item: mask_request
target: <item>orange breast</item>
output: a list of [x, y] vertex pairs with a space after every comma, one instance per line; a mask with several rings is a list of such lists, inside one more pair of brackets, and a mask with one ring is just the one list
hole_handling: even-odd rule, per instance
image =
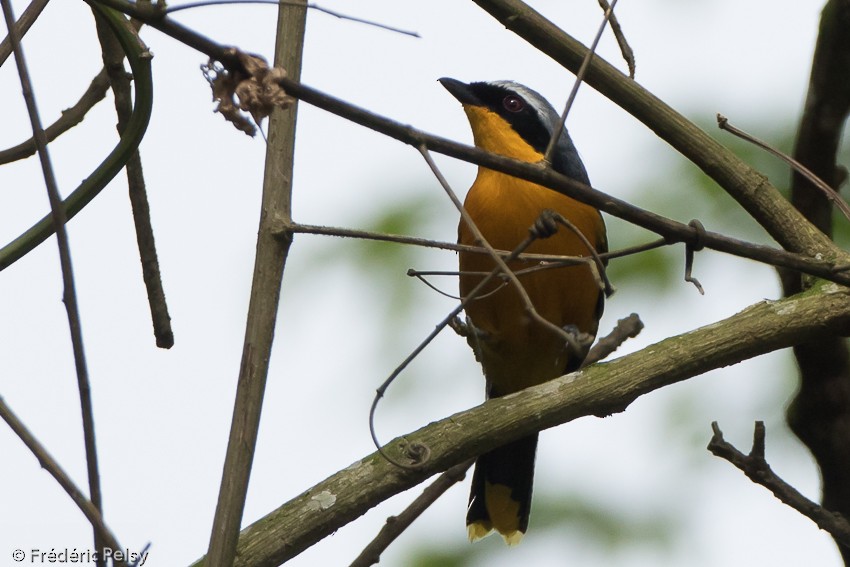
[[[541, 383], [563, 374], [569, 362], [569, 353], [562, 338], [531, 319], [518, 293], [512, 285], [495, 282], [484, 291], [484, 296], [467, 305], [466, 312], [474, 326], [486, 334], [477, 350], [493, 392], [502, 395]], [[604, 223], [598, 211], [555, 191], [490, 170], [482, 168], [466, 198], [465, 207], [486, 239], [497, 249], [510, 251], [526, 238], [528, 231], [543, 209], [551, 209], [563, 215], [583, 233], [594, 247], [599, 248], [605, 237]], [[559, 327], [574, 325], [583, 332], [595, 335], [598, 325], [596, 308], [601, 294], [587, 265], [536, 271], [518, 276], [538, 313]], [[590, 256], [584, 243], [569, 229], [562, 226], [554, 236], [534, 242], [527, 252], [557, 255]], [[460, 293], [465, 297], [483, 277], [474, 272], [490, 272], [496, 265], [486, 254], [460, 253]], [[459, 243], [476, 245], [472, 233], [461, 220], [459, 231]], [[509, 265], [515, 272], [538, 264], [515, 261]]]

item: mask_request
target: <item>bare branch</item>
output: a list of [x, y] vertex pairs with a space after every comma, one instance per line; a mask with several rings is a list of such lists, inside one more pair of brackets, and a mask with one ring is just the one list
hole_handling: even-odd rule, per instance
[[[850, 276], [833, 271], [833, 266], [846, 264], [848, 258], [817, 230], [810, 226], [759, 173], [753, 170], [700, 129], [597, 57], [592, 65], [587, 81], [652, 128], [701, 167], [739, 200], [752, 215], [792, 252], [785, 252], [771, 247], [750, 244], [709, 231], [705, 231], [703, 244], [707, 248], [795, 270], [845, 284], [850, 284]], [[288, 77], [278, 81], [287, 93], [317, 107], [416, 147], [423, 145], [431, 150], [549, 187], [610, 214], [664, 236], [667, 242], [690, 242], [696, 238], [696, 231], [686, 224], [670, 220], [582, 184], [539, 165], [512, 159], [431, 135], [372, 113], [316, 90]], [[580, 54], [578, 65], [587, 50], [541, 16], [517, 0], [475, 0], [480, 4], [486, 4], [510, 29], [536, 37], [557, 36], [558, 42], [539, 44], [539, 48], [567, 66]], [[234, 52], [171, 20], [121, 0], [96, 0], [141, 19], [153, 27], [220, 62], [227, 68], [244, 70]]]
[[[617, 18], [616, 14], [612, 13], [609, 21], [610, 25], [621, 51], [621, 53], [629, 68], [629, 78], [634, 79], [636, 70], [636, 66], [634, 53], [627, 41]], [[610, 6], [607, 0], [598, 0], [599, 3], [603, 10], [608, 10]]]
[[[49, 0], [33, 0], [27, 7], [14, 25], [19, 38], [23, 38], [49, 2]], [[4, 63], [13, 52], [11, 38], [9, 34], [0, 44], [0, 67]]]
[[[150, 210], [142, 167], [140, 152], [136, 149], [124, 168], [127, 174], [129, 194], [141, 264], [143, 280], [145, 285], [156, 344], [161, 348], [171, 348], [175, 342], [164, 291], [162, 284], [158, 258], [150, 215]], [[114, 100], [118, 121], [117, 128], [120, 136], [125, 133], [132, 114], [131, 78], [127, 73], [124, 66], [125, 55], [117, 38], [107, 23], [95, 13], [96, 27], [101, 46], [104, 64], [114, 95]]]
[[[592, 61], [585, 82], [635, 117], [701, 169], [733, 197], [784, 249], [814, 257], [821, 253], [824, 258], [833, 259], [845, 254], [801, 215], [762, 174], [752, 168], [694, 124], [597, 55]], [[576, 72], [581, 65], [588, 51], [586, 47], [520, 0], [473, 0], [481, 7], [506, 27], [571, 71]]]
[[585, 367], [600, 361], [606, 358], [616, 351], [624, 342], [630, 338], [635, 338], [643, 329], [644, 325], [637, 314], [634, 313], [625, 318], [618, 320], [617, 324], [613, 330], [606, 336], [598, 340], [595, 345], [591, 348], [587, 356], [583, 362], [581, 367]]
[[[162, 11], [163, 14], [171, 14], [175, 12], [202, 7], [221, 5], [244, 4], [258, 4], [277, 5], [304, 6], [303, 2], [282, 0], [204, 0], [173, 6], [166, 6]], [[308, 3], [306, 7], [310, 9], [330, 15], [342, 20], [350, 21], [417, 38], [421, 37], [417, 32], [405, 30], [378, 22], [344, 14], [325, 8], [314, 3]]]
[[[552, 163], [553, 156], [559, 140], [564, 129], [566, 121], [580, 86], [583, 80], [604, 31], [607, 26], [610, 19], [613, 15], [613, 10], [618, 0], [613, 0], [605, 9], [604, 16], [591, 45], [586, 54], [578, 71], [572, 88], [569, 94], [559, 121], [550, 138], [549, 142], [545, 151], [543, 161], [548, 164]], [[605, 0], [600, 0], [603, 2], [608, 2]]]
[[[143, 50], [136, 37], [129, 32], [123, 25], [116, 22], [116, 33], [120, 33], [120, 40], [133, 72], [135, 93], [133, 114], [126, 131], [116, 146], [97, 168], [63, 201], [63, 209], [69, 220], [86, 206], [121, 170], [143, 137], [150, 117], [152, 105], [152, 81], [150, 69], [150, 53]], [[53, 234], [52, 216], [48, 215], [40, 220], [24, 233], [0, 249], [0, 271], [14, 263]], [[109, 18], [118, 17], [115, 13], [105, 10]], [[100, 7], [100, 3], [89, 3], [94, 7]]]
[[351, 563], [349, 567], [367, 567], [379, 563], [381, 554], [430, 506], [451, 487], [464, 479], [467, 471], [475, 461], [471, 460], [454, 466], [441, 475], [430, 485], [399, 515], [387, 518], [385, 525], [371, 542], [366, 546], [358, 557]]
[[782, 502], [812, 520], [820, 528], [828, 532], [839, 542], [850, 548], [850, 522], [840, 514], [829, 511], [810, 500], [775, 474], [765, 459], [765, 428], [763, 422], [757, 420], [755, 424], [753, 448], [747, 456], [725, 440], [717, 422], [712, 423], [713, 436], [707, 447], [711, 453], [728, 461], [742, 471], [750, 480], [768, 489]]
[[[105, 69], [102, 69], [93, 79], [87, 89], [76, 103], [71, 107], [63, 111], [61, 116], [52, 124], [45, 129], [45, 135], [48, 143], [53, 141], [76, 125], [82, 122], [89, 110], [99, 102], [104, 99], [109, 87], [109, 79]], [[0, 151], [0, 165], [26, 158], [36, 153], [35, 139], [31, 138], [19, 144], [10, 148]]]
[[[850, 353], [846, 338], [837, 336], [823, 340], [802, 342], [793, 349], [800, 373], [800, 385], [795, 397], [787, 408], [787, 421], [793, 432], [806, 444], [819, 465], [822, 479], [822, 506], [850, 518], [850, 387]], [[822, 10], [809, 84], [794, 150], [794, 158], [836, 190], [846, 178], [846, 170], [839, 165], [838, 152], [850, 109], [850, 52], [850, 4], [845, 0], [829, 0]], [[791, 187], [791, 201], [813, 225], [830, 237], [833, 233], [833, 207], [828, 199], [798, 172], [793, 172]], [[780, 270], [784, 294], [792, 295], [806, 288], [811, 282], [799, 274]], [[846, 565], [850, 565], [850, 547], [838, 546]]]
[[[43, 129], [19, 36], [16, 28], [10, 0], [0, 0], [9, 36], [41, 166], [50, 205], [52, 221], [57, 240], [63, 285], [63, 301], [67, 314], [80, 399], [89, 486], [92, 504], [99, 512], [103, 511], [94, 423], [94, 417], [85, 352], [83, 344], [81, 319], [78, 307], [69, 241], [65, 225], [67, 218], [47, 147], [48, 143]], [[104, 547], [100, 530], [93, 526], [95, 548], [101, 551]], [[99, 554], [98, 565], [105, 565], [103, 554]]]
[[724, 116], [718, 113], [717, 120], [719, 128], [753, 144], [785, 162], [796, 172], [803, 177], [821, 192], [826, 199], [842, 212], [845, 217], [850, 221], [850, 207], [841, 197], [836, 190], [831, 187], [801, 163], [784, 153], [774, 148], [765, 142], [729, 124], [728, 119]]
[[[11, 410], [0, 396], [0, 416], [31, 451], [38, 460], [40, 465], [50, 474], [70, 497], [82, 512], [93, 527], [99, 538], [106, 546], [114, 550], [123, 549], [111, 531], [105, 524], [100, 510], [88, 499], [84, 495], [55, 460]], [[116, 567], [126, 566], [124, 561], [115, 560]]]
[[[276, 232], [279, 238], [290, 238], [292, 233], [298, 233], [333, 236], [405, 244], [429, 248], [485, 254], [489, 254], [488, 250], [482, 247], [466, 245], [411, 236], [391, 234], [366, 230], [331, 226], [311, 225], [293, 222], [280, 225]], [[587, 263], [587, 258], [533, 253], [522, 253], [514, 258], [518, 260], [534, 260], [551, 264], [550, 268], [568, 265], [575, 265]], [[648, 243], [611, 251], [598, 255], [604, 260], [628, 256], [670, 244], [664, 239]], [[510, 256], [512, 252], [496, 249], [496, 253], [503, 257]]]

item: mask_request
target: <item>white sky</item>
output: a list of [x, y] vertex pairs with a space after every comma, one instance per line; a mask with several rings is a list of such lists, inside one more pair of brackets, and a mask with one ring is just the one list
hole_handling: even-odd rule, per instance
[[[153, 52], [156, 90], [153, 120], [141, 149], [176, 346], [164, 352], [153, 345], [124, 182], [114, 182], [69, 227], [94, 397], [106, 519], [122, 543], [134, 551], [152, 541], [148, 566], [184, 565], [205, 553], [218, 489], [241, 350], [259, 207], [264, 145], [235, 131], [212, 112], [209, 91], [198, 70], [204, 57], [151, 29], [142, 34]], [[819, 494], [818, 475], [807, 453], [782, 425], [782, 407], [794, 389], [787, 352], [707, 375], [641, 399], [624, 413], [605, 420], [587, 418], [543, 434], [538, 459], [537, 498], [583, 493], [635, 518], [673, 515], [682, 529], [670, 550], [647, 546], [608, 557], [586, 541], [580, 527], [567, 533], [534, 532], [534, 525], [522, 546], [507, 551], [494, 540], [479, 544], [477, 565], [721, 565], [841, 565], [830, 538], [703, 448], [717, 419], [731, 441], [748, 449], [754, 419], [768, 421], [768, 457], [778, 473], [815, 500]], [[287, 267], [259, 443], [245, 514], [246, 525], [372, 450], [365, 419], [374, 388], [453, 305], [404, 277], [404, 267], [391, 279], [367, 279], [350, 268], [316, 265], [316, 254], [339, 259], [358, 242], [298, 236]], [[467, 81], [510, 78], [527, 84], [561, 107], [574, 77], [501, 27], [471, 2], [323, 1], [321, 6], [420, 32], [419, 40], [310, 12], [302, 81], [394, 119], [468, 143], [472, 140], [459, 105], [435, 80], [445, 75]], [[673, 106], [707, 122], [719, 111], [745, 130], [775, 120], [795, 125], [805, 90], [821, 3], [796, 1], [624, 2], [617, 13], [638, 59], [637, 80]], [[0, 275], [0, 394], [81, 486], [86, 486], [81, 424], [55, 244], [52, 239]], [[300, 107], [293, 215], [301, 222], [357, 227], [397, 201], [440, 189], [415, 151], [305, 105]], [[779, 292], [772, 270], [715, 254], [704, 254], [696, 266], [706, 297], [681, 282], [666, 302], [647, 304], [644, 290], [621, 288], [607, 306], [602, 328], [637, 310], [648, 327], [626, 350], [714, 321]], [[662, 173], [674, 163], [674, 153], [632, 118], [589, 88], [583, 86], [568, 125], [596, 187], [628, 199], [650, 180], [666, 179], [657, 189], [685, 199], [688, 191]], [[0, 559], [18, 549], [89, 549], [90, 529], [77, 509], [8, 428], [0, 427]], [[379, 409], [378, 430], [384, 440], [480, 402], [483, 389], [479, 370], [462, 340], [445, 333], [414, 365]], [[25, 43], [42, 117], [48, 123], [77, 99], [101, 65], [89, 8], [80, 0], [51, 3]], [[271, 6], [205, 8], [181, 13], [179, 20], [220, 41], [271, 57], [276, 14]], [[111, 98], [94, 110], [81, 127], [50, 146], [61, 189], [70, 192], [115, 144]], [[401, 565], [412, 548], [465, 546], [466, 484], [450, 490], [386, 555], [381, 565]], [[8, 242], [48, 210], [35, 159], [0, 168], [0, 242]], [[290, 565], [346, 565], [392, 513], [397, 513], [419, 490], [398, 496], [292, 561]], [[30, 134], [12, 60], [0, 69], [0, 148], [14, 145]], [[589, 43], [601, 15], [595, 0], [532, 3], [571, 34]], [[409, 286], [416, 305], [400, 328], [384, 329], [386, 290]], [[422, 236], [452, 240], [457, 216], [447, 201]], [[474, 166], [440, 158], [449, 181], [463, 190], [474, 178]], [[419, 267], [451, 269], [455, 256], [428, 252]], [[613, 40], [606, 36], [599, 52], [622, 68]], [[709, 211], [693, 212], [710, 227]]]

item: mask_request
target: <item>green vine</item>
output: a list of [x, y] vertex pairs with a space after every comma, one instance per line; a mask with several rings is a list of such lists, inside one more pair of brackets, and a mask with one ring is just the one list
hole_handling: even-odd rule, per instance
[[[123, 168], [140, 144], [149, 122], [152, 110], [153, 86], [150, 61], [151, 55], [132, 29], [123, 15], [116, 11], [92, 1], [91, 6], [102, 16], [116, 35], [129, 63], [134, 79], [135, 101], [133, 110], [125, 131], [115, 148], [93, 172], [63, 202], [68, 221], [84, 208]], [[29, 229], [0, 250], [0, 271], [17, 261], [56, 232], [51, 216], [47, 215]]]

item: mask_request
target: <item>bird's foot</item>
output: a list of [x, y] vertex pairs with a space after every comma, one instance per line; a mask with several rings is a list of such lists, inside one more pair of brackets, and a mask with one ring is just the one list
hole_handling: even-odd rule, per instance
[[558, 232], [558, 219], [560, 215], [552, 209], [543, 209], [529, 230], [532, 236], [539, 239], [543, 239], [548, 238]]
[[454, 317], [449, 321], [448, 325], [459, 335], [466, 338], [467, 342], [474, 352], [476, 358], [480, 363], [480, 353], [481, 343], [492, 340], [490, 333], [475, 327], [468, 317], [465, 322], [461, 321], [459, 317]]
[[579, 360], [583, 360], [586, 356], [594, 340], [594, 335], [580, 331], [576, 325], [567, 325], [561, 328], [565, 331], [565, 337], [570, 357]]

